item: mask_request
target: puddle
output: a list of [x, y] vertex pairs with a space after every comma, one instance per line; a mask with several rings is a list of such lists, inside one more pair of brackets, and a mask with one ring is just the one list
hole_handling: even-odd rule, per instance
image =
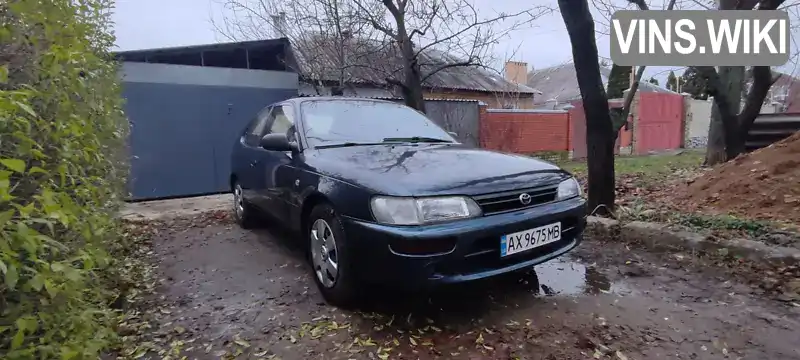
[[536, 266], [534, 269], [543, 292], [564, 295], [597, 294], [606, 293], [630, 293], [631, 291], [624, 284], [618, 283], [613, 283], [595, 267], [564, 259], [557, 259]]

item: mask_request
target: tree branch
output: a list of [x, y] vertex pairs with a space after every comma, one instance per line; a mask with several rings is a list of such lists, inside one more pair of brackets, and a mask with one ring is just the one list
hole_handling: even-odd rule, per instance
[[774, 83], [770, 66], [756, 66], [752, 68], [752, 84], [750, 90], [747, 94], [744, 107], [738, 116], [737, 123], [741, 137], [748, 131], [755, 119], [760, 113], [763, 102], [773, 83]]
[[[530, 14], [533, 9], [518, 12], [510, 15], [504, 14], [499, 15], [499, 16], [483, 20], [478, 20], [478, 12], [471, 6], [467, 6], [471, 11], [471, 15], [475, 20], [467, 26], [443, 38], [437, 39], [422, 47], [417, 50], [415, 56], [430, 48], [439, 44], [448, 42], [476, 28], [503, 20], [520, 16], [524, 14]], [[544, 12], [542, 12], [535, 17], [541, 16]]]
[[645, 1], [646, 0], [627, 0], [631, 3], [639, 7], [640, 10], [649, 10], [649, 7]]
[[634, 81], [630, 88], [629, 88], [624, 100], [622, 109], [617, 114], [612, 113], [612, 120], [614, 133], [617, 134], [627, 121], [627, 119], [630, 114], [631, 106], [634, 98], [637, 91], [645, 70], [645, 66], [639, 67], [635, 76]]
[[[385, 26], [379, 23], [376, 18], [372, 14], [373, 12], [366, 8], [362, 3], [363, 2], [356, 0], [358, 1], [353, 1], [356, 5], [361, 11], [362, 15], [364, 15], [363, 19], [370, 23], [375, 29], [383, 33], [393, 39], [398, 40], [398, 36], [392, 30]], [[397, 12], [397, 8], [391, 2], [391, 0], [384, 0], [384, 4], [388, 3], [387, 7], [390, 6], [396, 10]], [[389, 10], [394, 16], [394, 12], [390, 9]]]
[[422, 36], [425, 36], [428, 31], [433, 27], [434, 21], [439, 10], [439, 3], [435, 2], [431, 6], [431, 14], [426, 24], [422, 30], [417, 29], [413, 29], [409, 35], [409, 39], [413, 38], [415, 34]]
[[[612, 115], [613, 128], [615, 136], [627, 121], [627, 119], [630, 113], [632, 103], [646, 68], [646, 66], [640, 66], [635, 75], [634, 80], [625, 97], [621, 113]], [[648, 10], [648, 6], [644, 0], [629, 0], [629, 2], [637, 5], [642, 10]], [[666, 10], [673, 10], [676, 0], [671, 0]]]
[[382, 0], [382, 2], [387, 9], [396, 19], [401, 17], [402, 15], [399, 8], [391, 1], [393, 0]]
[[[775, 10], [785, 2], [785, 0], [762, 0], [758, 2], [758, 10]], [[748, 1], [746, 0], [741, 0], [744, 1]]]

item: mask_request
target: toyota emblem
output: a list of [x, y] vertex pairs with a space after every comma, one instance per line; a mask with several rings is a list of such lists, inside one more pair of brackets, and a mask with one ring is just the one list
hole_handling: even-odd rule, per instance
[[519, 200], [523, 205], [527, 205], [531, 203], [532, 199], [532, 197], [527, 193], [523, 193], [519, 196]]

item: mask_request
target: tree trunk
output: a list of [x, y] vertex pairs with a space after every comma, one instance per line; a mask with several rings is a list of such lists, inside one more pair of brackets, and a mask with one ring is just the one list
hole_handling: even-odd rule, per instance
[[[701, 67], [697, 68], [707, 81], [709, 94], [714, 95], [714, 104], [709, 132], [705, 165], [714, 165], [734, 158], [744, 152], [747, 133], [755, 119], [759, 115], [761, 107], [774, 81], [770, 67], [759, 66], [753, 68], [753, 80], [752, 85], [747, 94], [744, 110], [740, 111], [742, 92], [745, 81], [745, 67], [720, 67], [718, 75], [711, 67]], [[717, 7], [721, 10], [750, 9], [755, 5], [755, 1], [727, 0], [720, 0]], [[758, 10], [775, 10], [785, 1], [780, 0], [758, 2]]]
[[424, 113], [426, 112], [423, 93], [421, 69], [414, 52], [413, 44], [406, 28], [404, 19], [399, 16], [395, 18], [397, 23], [399, 44], [402, 57], [403, 57], [403, 76], [404, 98], [406, 105]]
[[583, 106], [586, 117], [586, 136], [588, 155], [588, 197], [589, 211], [601, 214], [608, 214], [614, 211], [615, 188], [614, 167], [614, 137], [607, 98], [602, 82], [598, 61], [598, 53], [595, 39], [594, 22], [592, 18], [587, 0], [559, 0], [558, 4], [570, 38], [577, 79], [583, 101]]
[[728, 152], [729, 158], [733, 158], [744, 152], [747, 135], [753, 123], [760, 113], [764, 101], [771, 87], [774, 82], [772, 74], [771, 68], [767, 66], [757, 66], [752, 68], [752, 85], [746, 97], [744, 107], [738, 117], [737, 122], [738, 126], [736, 140], [732, 145], [728, 146]]
[[405, 101], [406, 105], [420, 111], [420, 112], [424, 113], [426, 112], [424, 100], [423, 89], [421, 79], [421, 72], [416, 62], [412, 59], [405, 67], [404, 71], [405, 77], [404, 83], [406, 91]]
[[706, 147], [706, 151], [704, 165], [708, 166], [712, 166], [726, 161], [724, 130], [724, 128], [721, 115], [717, 106], [713, 104], [712, 109]]
[[[709, 86], [716, 88], [711, 90], [714, 94], [714, 105], [712, 111], [712, 118], [710, 123], [705, 164], [711, 166], [724, 162], [732, 158], [729, 149], [729, 144], [734, 145], [737, 140], [738, 129], [736, 117], [740, 110], [744, 78], [744, 67], [738, 66], [734, 67], [720, 66], [718, 73], [718, 80], [709, 77]], [[726, 111], [720, 111], [720, 106], [727, 107]], [[709, 69], [704, 69], [703, 74], [708, 73]]]

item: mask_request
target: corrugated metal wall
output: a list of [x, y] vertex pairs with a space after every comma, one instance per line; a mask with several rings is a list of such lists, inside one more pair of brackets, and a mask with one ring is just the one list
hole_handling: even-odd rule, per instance
[[747, 135], [745, 146], [747, 151], [751, 151], [771, 145], [788, 137], [800, 130], [800, 113], [777, 113], [767, 114], [761, 113], [755, 120]]
[[237, 137], [259, 109], [269, 104], [296, 96], [298, 80], [295, 73], [288, 72], [126, 62], [123, 66], [123, 94], [126, 99], [125, 109], [132, 125], [129, 144], [132, 157], [129, 190], [132, 200], [198, 195], [229, 190], [228, 177], [230, 173], [230, 152]]

